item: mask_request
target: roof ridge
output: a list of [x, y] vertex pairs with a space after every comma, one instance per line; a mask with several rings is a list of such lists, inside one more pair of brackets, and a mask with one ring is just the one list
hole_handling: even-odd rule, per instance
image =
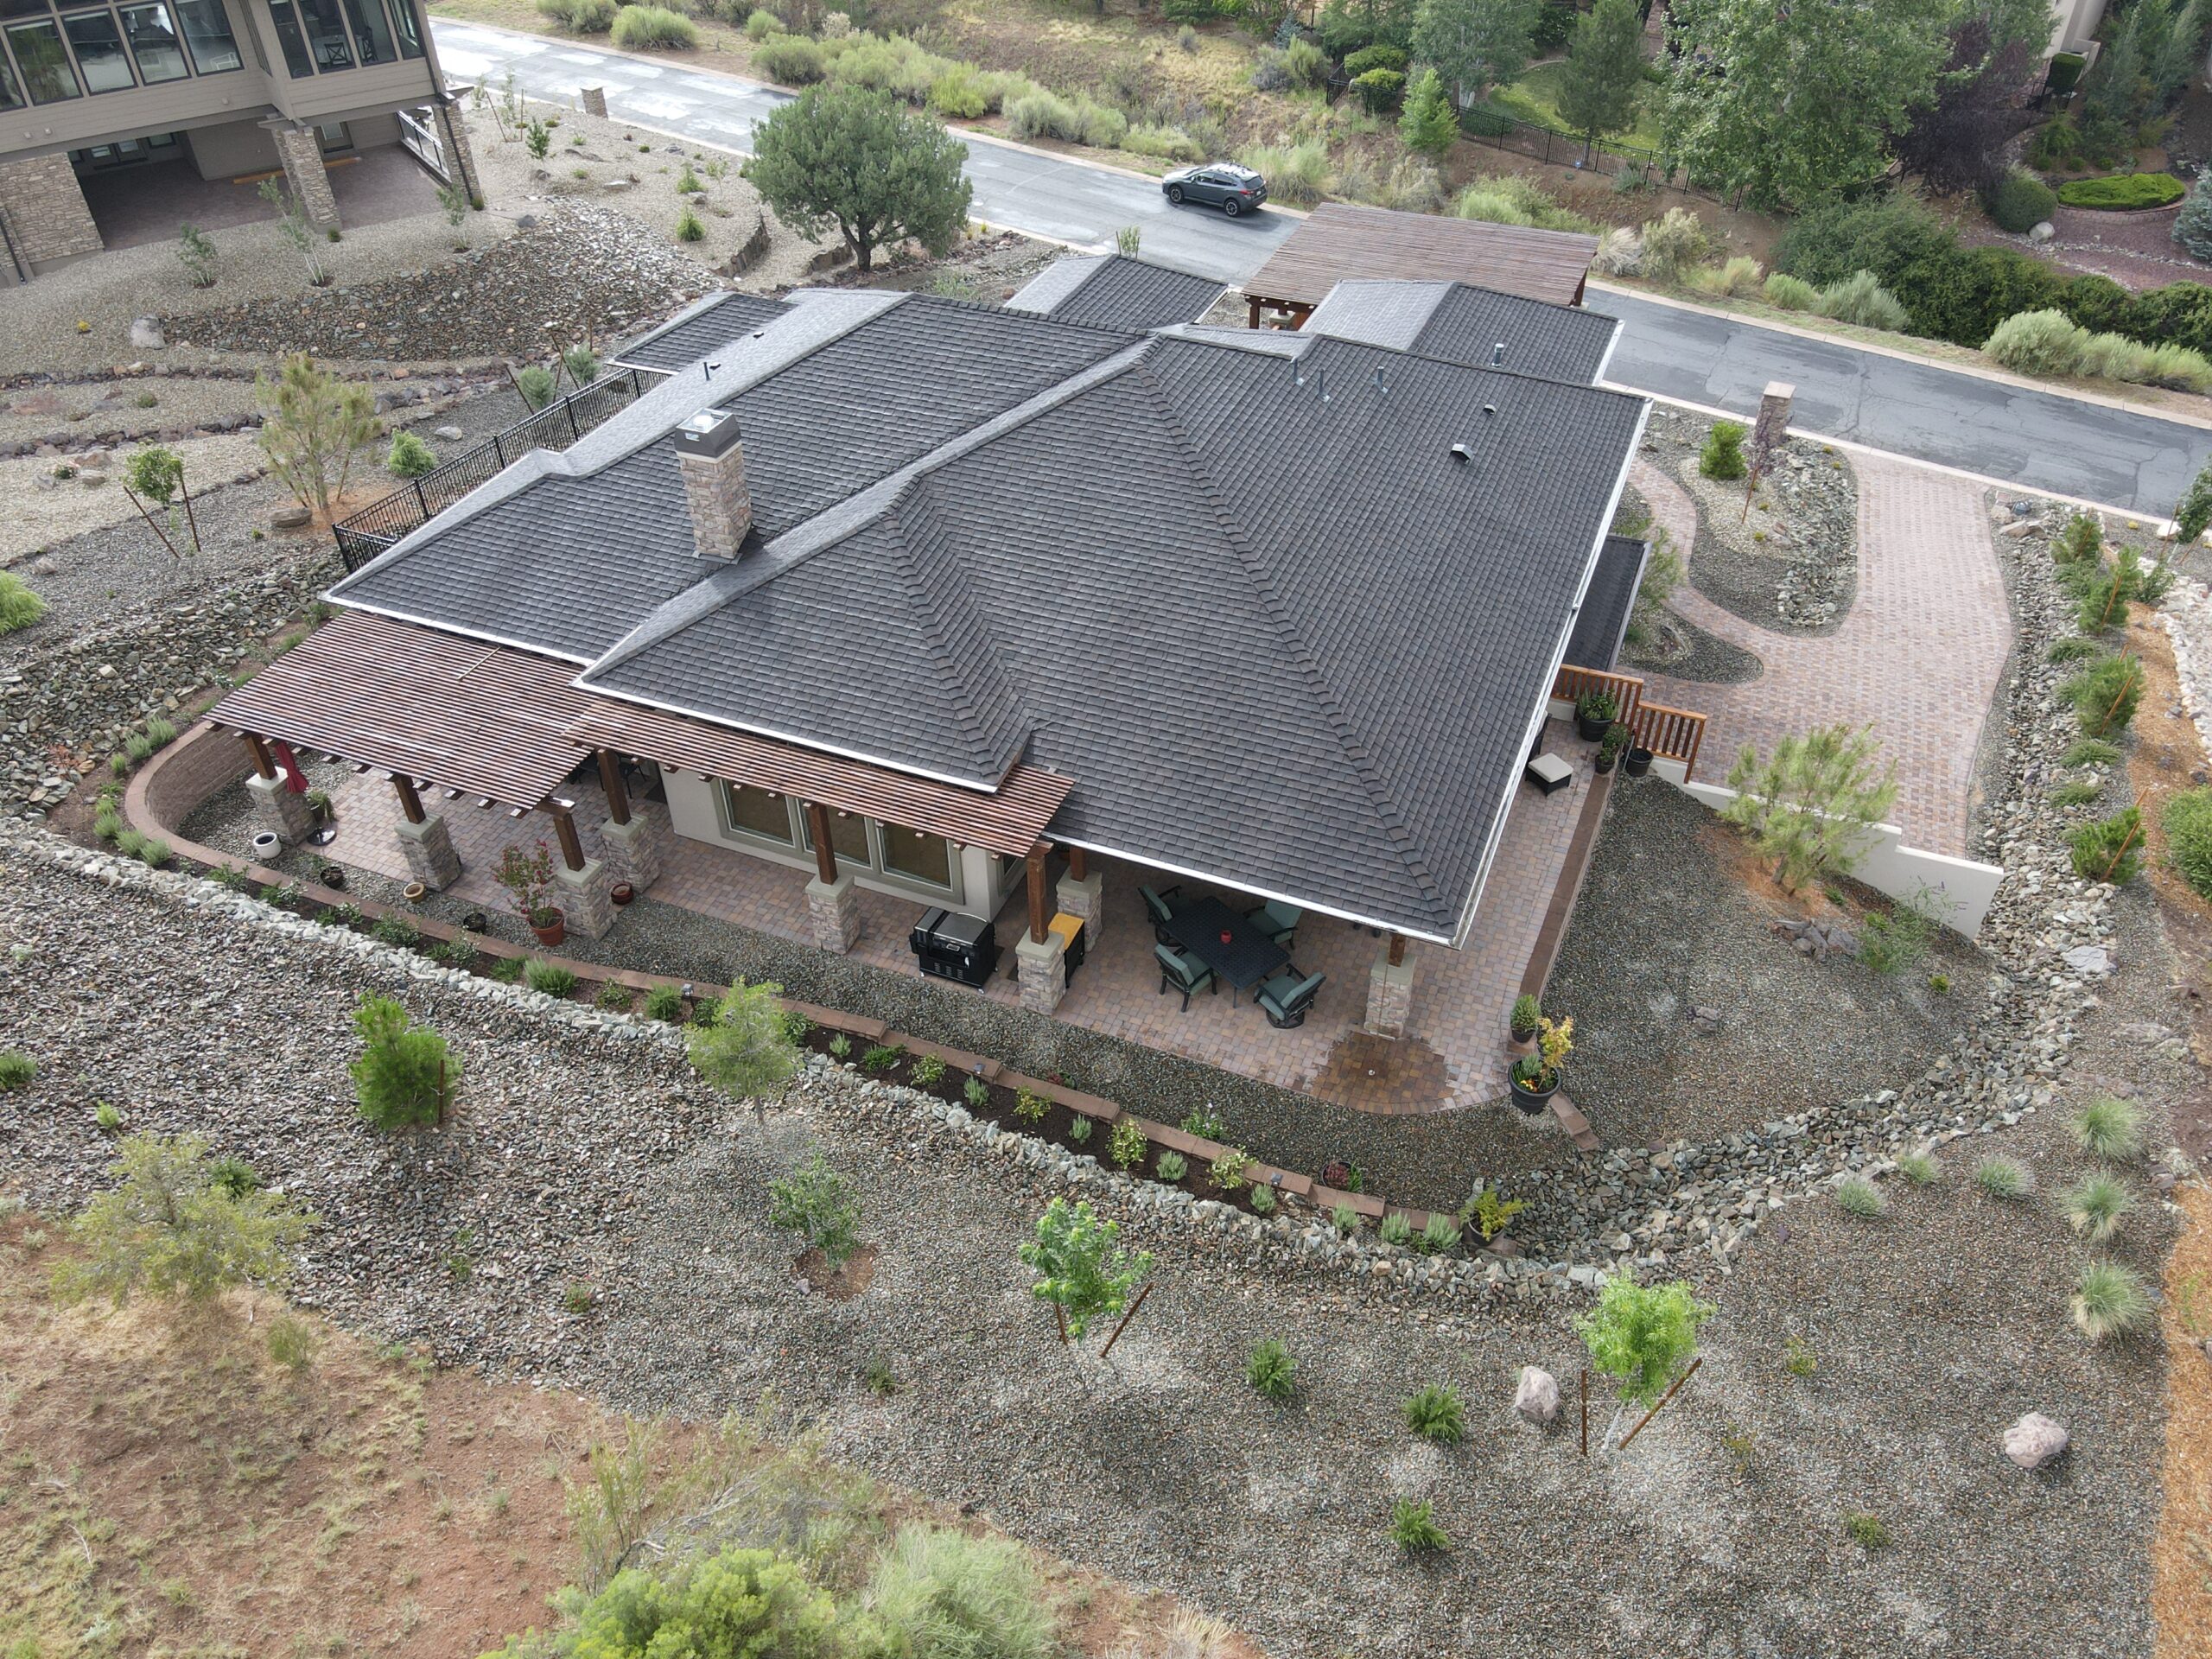
[[1211, 467], [1197, 447], [1171, 397], [1147, 369], [1138, 377], [1160, 411], [1167, 436], [1186, 460], [1200, 497], [1212, 512], [1284, 645], [1297, 671], [1306, 680], [1324, 715], [1410, 876], [1432, 903], [1449, 911], [1446, 899], [1377, 762], [1346, 714], [1336, 691], [1282, 600], [1272, 574], [1221, 493]]

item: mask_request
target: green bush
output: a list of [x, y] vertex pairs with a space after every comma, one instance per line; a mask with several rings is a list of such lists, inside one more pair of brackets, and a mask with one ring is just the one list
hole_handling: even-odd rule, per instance
[[405, 479], [419, 478], [435, 470], [438, 463], [435, 453], [424, 441], [412, 432], [403, 430], [395, 434], [386, 460], [387, 470], [396, 476]]
[[801, 1566], [767, 1549], [731, 1548], [667, 1576], [634, 1567], [620, 1572], [580, 1610], [576, 1632], [558, 1651], [591, 1659], [660, 1659], [661, 1656], [729, 1656], [734, 1659], [829, 1659], [838, 1651], [836, 1609], [830, 1594], [812, 1585]]
[[981, 72], [972, 65], [957, 62], [938, 73], [931, 82], [927, 93], [928, 106], [942, 116], [955, 119], [973, 119], [986, 114], [990, 105]]
[[1424, 1387], [1407, 1400], [1402, 1410], [1407, 1426], [1417, 1435], [1438, 1444], [1454, 1445], [1463, 1440], [1465, 1430], [1464, 1405], [1455, 1387], [1433, 1384]]
[[[887, 1637], [885, 1652], [922, 1659], [1057, 1659], [1062, 1649], [1047, 1589], [1022, 1546], [1001, 1537], [972, 1537], [949, 1529], [912, 1524], [901, 1528], [874, 1569], [864, 1603]], [[787, 1649], [748, 1649], [767, 1659]], [[690, 1649], [700, 1654], [741, 1651], [718, 1648]]]
[[1283, 64], [1294, 86], [1302, 90], [1312, 90], [1325, 84], [1329, 75], [1330, 65], [1326, 54], [1312, 41], [1301, 35], [1294, 37], [1283, 49]]
[[36, 1076], [37, 1069], [35, 1062], [29, 1055], [20, 1051], [0, 1051], [0, 1093], [13, 1092], [28, 1087]]
[[2091, 1342], [2101, 1343], [2109, 1337], [2131, 1335], [2152, 1324], [2155, 1306], [2140, 1278], [2129, 1268], [2114, 1262], [2092, 1262], [2082, 1269], [2069, 1303], [2074, 1323]]
[[1837, 1205], [1849, 1216], [1864, 1220], [1878, 1219], [1886, 1213], [1886, 1201], [1879, 1190], [1871, 1180], [1860, 1176], [1851, 1176], [1838, 1183], [1834, 1189]]
[[618, 17], [615, 0], [537, 0], [537, 10], [574, 33], [581, 35], [607, 32]]
[[1188, 1173], [1187, 1160], [1181, 1154], [1172, 1151], [1163, 1151], [1155, 1160], [1154, 1173], [1160, 1180], [1171, 1184], [1181, 1181]]
[[47, 610], [46, 602], [12, 573], [0, 572], [0, 635], [28, 627], [41, 619]]
[[1327, 148], [1316, 139], [1294, 144], [1248, 146], [1238, 153], [1238, 161], [1262, 175], [1268, 183], [1269, 199], [1289, 207], [1310, 207], [1319, 203], [1327, 191], [1331, 178]]
[[2128, 728], [2139, 700], [2143, 680], [2139, 661], [2131, 653], [2101, 658], [2062, 683], [2060, 695], [2074, 707], [2084, 736], [2105, 739]]
[[2075, 873], [2082, 879], [2120, 886], [2126, 884], [2139, 872], [2142, 842], [2139, 808], [2132, 806], [2109, 817], [2079, 828], [2069, 834], [2068, 843]]
[[1406, 1554], [1438, 1553], [1449, 1548], [1449, 1539], [1434, 1521], [1432, 1503], [1402, 1498], [1393, 1502], [1390, 1531], [1393, 1541]]
[[823, 1154], [817, 1149], [788, 1177], [770, 1181], [770, 1221], [779, 1228], [798, 1230], [834, 1266], [846, 1261], [856, 1248], [860, 1210], [848, 1180], [830, 1168]]
[[524, 980], [529, 988], [555, 997], [566, 997], [574, 991], [578, 982], [575, 972], [564, 965], [540, 958], [533, 958], [526, 963], [524, 971]]
[[1884, 331], [1902, 332], [1910, 321], [1906, 310], [1870, 271], [1862, 270], [1821, 289], [1818, 308], [1821, 315], [1849, 324]]
[[1664, 285], [1675, 285], [1704, 259], [1711, 243], [1701, 220], [1686, 208], [1674, 208], [1642, 226], [1642, 270], [1644, 276]]
[[2128, 1100], [2107, 1096], [2092, 1102], [2074, 1116], [2068, 1126], [2075, 1140], [2083, 1150], [2099, 1158], [2115, 1160], [2131, 1158], [2140, 1154], [2144, 1145], [2141, 1109]]
[[654, 987], [645, 994], [642, 1011], [647, 1017], [667, 1023], [676, 1023], [680, 1020], [683, 1009], [683, 998], [680, 991], [676, 986], [662, 985]]
[[1762, 270], [1756, 259], [1742, 255], [1731, 257], [1721, 266], [1703, 268], [1691, 276], [1690, 285], [1697, 291], [1717, 297], [1745, 297], [1763, 292]]
[[1562, 207], [1534, 181], [1514, 175], [1484, 175], [1471, 178], [1453, 200], [1452, 211], [1455, 217], [1514, 226], [1591, 233], [1598, 227], [1582, 215]]
[[2109, 1173], [2097, 1173], [2086, 1177], [2061, 1198], [2061, 1207], [2074, 1231], [2094, 1242], [2103, 1242], [2112, 1236], [2134, 1203], [2124, 1183]]
[[1408, 55], [1405, 51], [1386, 43], [1378, 43], [1367, 46], [1349, 54], [1343, 60], [1344, 71], [1355, 83], [1361, 75], [1380, 70], [1402, 73], [1408, 68]]
[[2033, 1189], [2033, 1178], [2026, 1166], [2016, 1158], [2003, 1154], [1993, 1154], [1981, 1160], [1975, 1166], [1974, 1179], [1977, 1186], [1988, 1196], [2009, 1202], [2018, 1201], [2026, 1197]]
[[1815, 312], [1820, 306], [1821, 292], [1809, 283], [1786, 273], [1776, 272], [1766, 277], [1763, 293], [1767, 302], [1786, 311], [1799, 312]]
[[813, 41], [799, 35], [781, 34], [762, 40], [751, 54], [753, 67], [771, 79], [785, 85], [804, 86], [823, 80], [827, 72], [826, 60], [820, 46]]
[[552, 401], [556, 390], [556, 384], [550, 372], [539, 365], [530, 365], [515, 374], [516, 389], [527, 407], [533, 411], [543, 409]]
[[360, 1116], [377, 1128], [391, 1131], [442, 1121], [460, 1087], [461, 1066], [442, 1036], [425, 1027], [411, 1027], [404, 1007], [388, 997], [364, 998], [352, 1017], [365, 1047], [351, 1066]]
[[771, 37], [784, 35], [787, 28], [777, 13], [765, 8], [756, 8], [748, 14], [743, 25], [744, 32], [749, 40], [756, 43], [766, 41]]
[[1988, 196], [1987, 212], [2000, 229], [2013, 234], [2025, 234], [2037, 224], [2049, 219], [2058, 201], [2058, 196], [2047, 184], [2032, 174], [2016, 168], [2007, 173]]
[[696, 48], [699, 32], [692, 21], [677, 12], [658, 5], [625, 4], [620, 9], [612, 22], [611, 38], [615, 47], [632, 50], [647, 48]]
[[1249, 1354], [1245, 1373], [1248, 1382], [1264, 1398], [1279, 1402], [1289, 1399], [1294, 1391], [1295, 1360], [1280, 1341], [1270, 1338], [1257, 1343]]
[[1704, 477], [1720, 481], [1741, 480], [1749, 469], [1741, 448], [1747, 429], [1740, 423], [1731, 421], [1718, 421], [1712, 427], [1700, 453], [1699, 471]]
[[706, 234], [706, 226], [695, 210], [687, 206], [681, 213], [677, 222], [674, 233], [679, 242], [691, 244], [703, 240]]
[[2161, 207], [2179, 200], [2187, 191], [2180, 180], [2171, 175], [2139, 173], [2069, 181], [2061, 185], [2056, 193], [2057, 201], [2069, 207], [2105, 210], [2133, 210]]
[[2171, 796], [2162, 810], [2161, 824], [2167, 839], [2170, 860], [2174, 868], [2199, 895], [2212, 899], [2212, 786], [2200, 786]]
[[1899, 1171], [1916, 1186], [1932, 1185], [1940, 1179], [1942, 1172], [1940, 1162], [1931, 1152], [1923, 1149], [1903, 1154], [1897, 1160]]
[[1368, 113], [1379, 116], [1395, 111], [1402, 103], [1408, 79], [1402, 71], [1378, 67], [1363, 72], [1351, 80], [1351, 89], [1360, 99], [1362, 106]]

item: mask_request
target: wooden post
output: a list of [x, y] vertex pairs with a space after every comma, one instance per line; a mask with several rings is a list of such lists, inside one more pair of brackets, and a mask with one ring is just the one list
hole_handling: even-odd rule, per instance
[[412, 779], [402, 773], [396, 773], [392, 774], [392, 783], [400, 800], [406, 822], [419, 825], [425, 822], [426, 815], [419, 793]]
[[610, 820], [616, 824], [627, 824], [631, 820], [631, 808], [619, 758], [610, 750], [601, 748], [596, 753], [602, 789], [608, 804]]
[[1069, 849], [1069, 874], [1079, 882], [1087, 878], [1087, 857], [1085, 849], [1078, 846]]
[[246, 733], [242, 735], [252, 760], [257, 775], [265, 779], [273, 779], [278, 774], [265, 741], [257, 734]]
[[1046, 869], [1050, 844], [1039, 839], [1033, 846], [1027, 857], [1027, 883], [1029, 919], [1029, 938], [1033, 944], [1043, 944], [1047, 937], [1048, 912], [1046, 906]]
[[568, 809], [556, 805], [550, 809], [565, 867], [571, 871], [581, 871], [585, 868], [587, 861], [572, 815]]
[[1256, 331], [1261, 326], [1262, 301], [1256, 296], [1248, 296], [1248, 327]]
[[1702, 1357], [1694, 1360], [1690, 1366], [1671, 1383], [1657, 1402], [1624, 1439], [1618, 1449], [1624, 1451], [1636, 1437], [1671, 1399], [1675, 1394], [1702, 1364]]
[[1588, 1455], [1587, 1438], [1589, 1390], [1589, 1371], [1586, 1366], [1580, 1371], [1580, 1452], [1585, 1459]]
[[1388, 961], [1389, 965], [1394, 967], [1402, 965], [1405, 958], [1407, 941], [1403, 934], [1394, 931], [1388, 936]]
[[1102, 1360], [1110, 1354], [1111, 1349], [1150, 1293], [1152, 1286], [1149, 1282], [1143, 1286], [1109, 1338], [1101, 1353]]
[[813, 842], [818, 876], [823, 886], [833, 886], [838, 880], [838, 870], [835, 851], [831, 842], [829, 809], [821, 802], [810, 802], [805, 805], [810, 833]]

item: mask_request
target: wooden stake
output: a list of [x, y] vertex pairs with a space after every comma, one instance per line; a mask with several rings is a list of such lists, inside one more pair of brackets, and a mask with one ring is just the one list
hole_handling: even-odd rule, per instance
[[1586, 1367], [1580, 1371], [1580, 1454], [1586, 1459], [1588, 1453], [1587, 1434], [1589, 1394], [1589, 1370]]
[[2108, 881], [2113, 871], [2123, 859], [2140, 830], [2139, 817], [2137, 823], [2132, 827], [2101, 875], [2100, 880]]
[[1643, 1429], [1672, 1398], [1675, 1393], [1702, 1364], [1702, 1357], [1694, 1360], [1690, 1366], [1671, 1383], [1657, 1402], [1623, 1440], [1618, 1449], [1624, 1451]]
[[196, 527], [196, 518], [194, 514], [188, 484], [185, 482], [181, 467], [180, 467], [179, 481], [195, 554], [199, 555], [203, 551]]
[[2137, 675], [2137, 669], [2131, 669], [2129, 675], [2123, 682], [2120, 690], [2108, 706], [2100, 723], [2099, 732], [2107, 728], [2119, 703], [2134, 686]]
[[1102, 1360], [1109, 1354], [1113, 1346], [1150, 1293], [1152, 1286], [1148, 1283], [1141, 1287], [1137, 1297], [1126, 1312], [1101, 1352]]
[[181, 563], [181, 556], [165, 531], [151, 516], [136, 494], [125, 483], [124, 492], [144, 520], [160, 539], [174, 562]]

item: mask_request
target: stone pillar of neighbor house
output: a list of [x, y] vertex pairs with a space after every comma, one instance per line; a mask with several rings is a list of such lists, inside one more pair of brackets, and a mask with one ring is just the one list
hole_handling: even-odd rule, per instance
[[101, 251], [105, 245], [66, 152], [0, 163], [0, 208], [23, 263], [31, 267]]
[[605, 91], [602, 86], [586, 86], [580, 88], [583, 113], [603, 119], [608, 115]]
[[[442, 93], [429, 105], [434, 127], [446, 156], [451, 181], [461, 186], [473, 207], [481, 211], [486, 203], [459, 99], [449, 92]], [[605, 114], [603, 93], [598, 114]], [[585, 102], [589, 109], [589, 92]]]
[[1088, 868], [1086, 856], [1081, 849], [1071, 849], [1070, 867], [1056, 885], [1055, 901], [1059, 912], [1083, 919], [1085, 950], [1095, 948], [1104, 921], [1102, 874]]
[[816, 946], [838, 955], [849, 951], [861, 934], [861, 919], [855, 881], [850, 873], [840, 873], [834, 881], [826, 882], [817, 878], [809, 880], [805, 892], [811, 937]]
[[319, 134], [314, 127], [281, 122], [269, 128], [289, 188], [302, 217], [317, 232], [340, 228], [339, 211], [322, 157]]
[[617, 880], [627, 881], [641, 894], [658, 880], [664, 866], [670, 831], [658, 818], [639, 816], [622, 824], [608, 821], [599, 829], [607, 861], [612, 868]]
[[554, 901], [563, 912], [566, 931], [588, 939], [603, 938], [613, 923], [614, 909], [610, 893], [615, 875], [607, 860], [588, 860], [580, 869], [556, 866]]
[[1016, 946], [1019, 1003], [1025, 1011], [1045, 1014], [1054, 1013], [1066, 989], [1064, 943], [1057, 934], [1050, 934], [1042, 941], [1033, 940], [1025, 934]]
[[442, 890], [452, 885], [461, 874], [461, 862], [453, 848], [445, 818], [433, 814], [418, 822], [401, 821], [396, 831], [411, 877], [433, 891]]
[[1753, 453], [1764, 462], [1776, 454], [1785, 437], [1794, 398], [1794, 385], [1777, 381], [1769, 383], [1764, 391], [1751, 438]]
[[1395, 1039], [1404, 1036], [1409, 1018], [1414, 970], [1407, 951], [1407, 943], [1402, 935], [1387, 935], [1370, 970], [1365, 1028], [1376, 1034]]
[[250, 776], [247, 780], [252, 821], [259, 829], [275, 833], [286, 845], [296, 844], [305, 839], [314, 825], [314, 814], [304, 794], [291, 791], [282, 776]]

